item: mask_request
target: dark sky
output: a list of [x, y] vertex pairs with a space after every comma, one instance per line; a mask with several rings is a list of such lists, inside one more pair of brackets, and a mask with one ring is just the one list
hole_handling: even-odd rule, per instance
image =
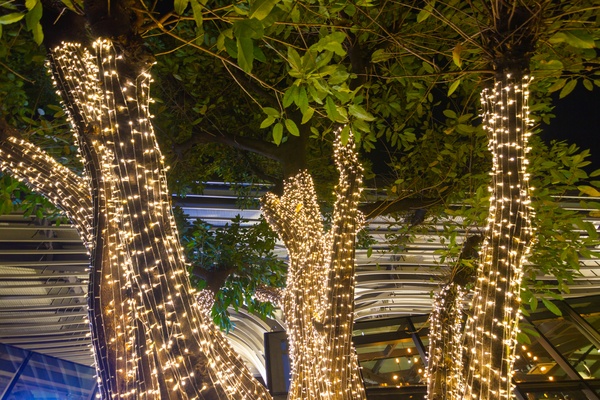
[[584, 88], [579, 82], [574, 91], [563, 99], [558, 99], [558, 91], [553, 101], [555, 106], [554, 113], [556, 116], [551, 122], [550, 126], [542, 126], [542, 130], [541, 137], [547, 142], [554, 139], [559, 140], [565, 140], [570, 144], [575, 143], [582, 149], [590, 149], [592, 165], [585, 168], [589, 172], [596, 169], [600, 169], [600, 87], [595, 87], [591, 92]]

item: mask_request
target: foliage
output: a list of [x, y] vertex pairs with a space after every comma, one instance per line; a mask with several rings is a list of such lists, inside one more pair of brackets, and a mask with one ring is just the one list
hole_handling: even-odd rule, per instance
[[274, 252], [277, 236], [262, 217], [257, 224], [252, 224], [238, 216], [222, 227], [213, 227], [200, 220], [189, 222], [177, 207], [176, 212], [181, 239], [190, 267], [191, 277], [197, 288], [204, 289], [211, 286], [210, 279], [222, 272], [225, 281], [215, 294], [215, 301], [212, 312], [213, 320], [222, 328], [228, 330], [233, 327], [227, 308], [231, 306], [237, 311], [240, 306], [245, 306], [248, 310], [263, 318], [272, 316], [274, 305], [257, 301], [253, 296], [257, 288], [265, 287], [282, 288], [285, 283], [286, 265]]
[[[478, 117], [478, 91], [492, 78], [494, 53], [485, 29], [493, 25], [487, 2], [454, 0], [436, 1], [328, 1], [254, 0], [238, 2], [226, 1], [176, 0], [172, 2], [145, 2], [140, 5], [140, 28], [147, 44], [156, 55], [154, 125], [172, 168], [171, 179], [177, 192], [200, 191], [204, 180], [257, 183], [279, 183], [285, 173], [283, 165], [296, 158], [307, 157], [303, 167], [309, 167], [322, 193], [330, 193], [333, 176], [330, 133], [335, 124], [348, 122], [362, 150], [369, 185], [385, 191], [392, 201], [437, 199], [439, 208], [429, 210], [430, 215], [443, 211], [475, 221], [486, 211], [486, 174], [490, 166]], [[0, 67], [9, 71], [0, 75], [1, 113], [11, 124], [66, 163], [73, 158], [70, 136], [41, 65], [44, 56], [23, 31], [36, 31], [39, 1], [31, 0], [24, 7], [5, 2], [0, 18], [3, 29], [0, 50]], [[591, 90], [600, 85], [595, 42], [600, 39], [597, 17], [598, 6], [594, 1], [558, 2], [543, 0], [534, 11], [541, 24], [529, 67], [536, 78], [532, 87], [532, 112], [539, 122], [549, 123], [554, 114], [549, 95], [567, 96], [579, 84]], [[540, 202], [540, 211], [557, 218], [566, 230], [571, 216], [558, 217], [547, 202]], [[549, 162], [556, 162], [556, 152], [548, 151], [539, 140], [532, 148]], [[560, 181], [568, 191], [595, 184]], [[566, 164], [543, 170], [547, 174], [567, 168]], [[534, 290], [548, 297], [554, 290], [541, 287]], [[458, 202], [466, 205], [457, 211], [449, 206]], [[575, 256], [561, 253], [556, 256], [573, 261]], [[35, 87], [14, 72], [35, 80]], [[79, 7], [65, 0], [68, 9]], [[549, 178], [537, 187], [555, 182]], [[398, 214], [401, 222], [407, 214]]]
[[[528, 169], [532, 177], [531, 186], [535, 189], [532, 194], [532, 207], [534, 211], [532, 222], [535, 231], [534, 240], [528, 262], [525, 267], [521, 296], [525, 313], [528, 309], [535, 311], [539, 302], [548, 303], [550, 299], [561, 299], [562, 294], [569, 293], [569, 286], [579, 274], [579, 258], [598, 258], [600, 254], [594, 249], [600, 242], [596, 229], [593, 224], [586, 220], [589, 212], [577, 212], [567, 206], [578, 195], [594, 193], [599, 183], [590, 179], [600, 174], [600, 170], [588, 174], [583, 168], [589, 165], [589, 150], [580, 151], [576, 145], [569, 145], [564, 142], [553, 142], [549, 145], [544, 144], [536, 135], [531, 138], [532, 151], [529, 156], [530, 162]], [[450, 222], [446, 222], [445, 233], [448, 249], [442, 255], [442, 262], [457, 258], [460, 251], [460, 244], [456, 240], [458, 231], [476, 231], [485, 225], [486, 209], [489, 194], [482, 182], [472, 196], [459, 207], [446, 210], [446, 214], [452, 218]], [[600, 203], [595, 198], [590, 201], [582, 200], [579, 205], [584, 209], [599, 209]]]
[[[78, 161], [74, 156], [75, 148], [72, 142], [72, 135], [65, 120], [64, 112], [58, 103], [55, 93], [44, 66], [45, 56], [43, 50], [22, 33], [23, 27], [16, 24], [9, 24], [4, 27], [0, 41], [0, 111], [0, 117], [9, 125], [18, 129], [22, 136], [36, 142], [64, 164], [80, 168]], [[59, 212], [47, 199], [31, 191], [22, 184], [4, 174], [0, 179], [0, 213], [5, 214], [18, 209], [26, 215], [35, 215], [39, 218], [46, 217], [56, 218]], [[14, 12], [14, 6], [9, 3], [2, 6]], [[6, 14], [2, 17], [4, 21], [14, 20], [9, 18], [10, 14]]]

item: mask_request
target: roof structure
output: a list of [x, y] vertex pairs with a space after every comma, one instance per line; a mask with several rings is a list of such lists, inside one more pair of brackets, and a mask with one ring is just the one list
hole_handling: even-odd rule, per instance
[[[93, 365], [87, 315], [88, 255], [75, 229], [69, 225], [52, 226], [45, 220], [15, 214], [0, 216], [0, 342], [85, 365]], [[365, 321], [426, 314], [431, 310], [431, 294], [441, 285], [449, 269], [441, 265], [439, 252], [445, 245], [441, 239], [442, 224], [430, 224], [427, 232], [418, 234], [411, 240], [402, 243], [402, 251], [390, 251], [389, 234], [401, 235], [401, 227], [393, 220], [380, 217], [369, 222], [367, 229], [374, 242], [372, 254], [368, 257], [366, 248], [356, 250], [357, 276], [356, 301], [356, 321]], [[259, 218], [258, 201], [255, 208], [240, 209], [236, 204], [236, 198], [225, 184], [209, 183], [203, 195], [174, 199], [191, 218], [200, 218], [215, 226], [222, 226], [239, 214], [251, 224]], [[264, 333], [281, 327], [276, 320], [266, 322], [244, 311], [231, 312], [236, 328], [228, 335], [234, 347], [243, 357], [256, 375], [265, 377]], [[600, 261], [589, 259], [581, 259], [581, 274], [572, 285], [569, 297], [600, 294]], [[578, 199], [573, 197], [562, 205], [590, 216], [590, 210], [580, 209]], [[590, 221], [599, 229], [600, 217], [588, 217]], [[280, 245], [277, 250], [282, 259], [286, 257], [285, 249]], [[540, 280], [552, 280], [552, 276], [539, 276]]]

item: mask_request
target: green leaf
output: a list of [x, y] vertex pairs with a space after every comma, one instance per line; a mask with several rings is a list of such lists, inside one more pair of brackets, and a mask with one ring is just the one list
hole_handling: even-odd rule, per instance
[[198, 28], [202, 28], [203, 26], [203, 16], [202, 11], [204, 7], [203, 6], [200, 2], [199, 0], [191, 0], [192, 9], [193, 13], [194, 19]]
[[350, 75], [348, 72], [341, 68], [336, 68], [332, 75], [331, 76], [328, 80], [329, 85], [337, 85], [344, 82], [348, 79]]
[[32, 10], [39, 2], [39, 0], [26, 0], [25, 4], [27, 9], [28, 10]]
[[278, 118], [280, 117], [280, 113], [277, 109], [270, 107], [265, 107], [261, 109], [263, 110], [262, 111], [269, 116], [273, 117], [274, 118]]
[[294, 85], [290, 87], [284, 92], [283, 101], [283, 106], [286, 108], [290, 106], [293, 103], [297, 101], [296, 99], [298, 95], [299, 87]]
[[590, 186], [582, 185], [583, 186], [578, 186], [578, 190], [583, 193], [589, 195], [587, 196], [596, 197], [600, 197], [600, 191]]
[[294, 136], [300, 136], [300, 133], [298, 128], [296, 124], [293, 120], [289, 119], [286, 119], [285, 122], [286, 129]]
[[283, 136], [283, 125], [279, 122], [273, 126], [273, 132], [272, 130], [273, 135], [273, 139], [274, 143], [278, 145], [281, 143]]
[[562, 316], [562, 312], [561, 311], [555, 304], [548, 300], [544, 298], [542, 298], [542, 301], [544, 305], [549, 311], [558, 316]]
[[263, 120], [260, 126], [261, 130], [262, 129], [266, 128], [272, 125], [276, 120], [276, 118], [271, 117], [273, 116], [269, 116], [264, 120]]
[[532, 295], [530, 299], [529, 300], [529, 304], [532, 312], [534, 312], [537, 310], [538, 306], [538, 299], [534, 296], [536, 295]]
[[44, 36], [41, 24], [39, 22], [33, 27], [32, 31], [33, 37], [36, 44], [41, 45], [43, 41], [44, 37]]
[[461, 80], [459, 79], [455, 81], [450, 85], [447, 95], [449, 96], [456, 91], [456, 90], [459, 86], [461, 82]]
[[238, 64], [245, 72], [250, 73], [252, 69], [254, 57], [254, 45], [253, 40], [247, 37], [237, 37], [237, 56]]
[[174, 10], [178, 15], [182, 15], [187, 7], [190, 1], [191, 0], [174, 0]]
[[313, 115], [315, 110], [311, 107], [307, 107], [307, 108], [304, 112], [303, 110], [303, 115], [302, 119], [301, 124], [305, 124], [306, 123], [311, 119]]
[[559, 95], [559, 98], [563, 98], [570, 94], [576, 86], [577, 81], [574, 79], [572, 79], [567, 82], [561, 91]]
[[417, 18], [417, 23], [419, 23], [424, 22], [431, 14], [432, 9], [433, 11], [434, 2], [432, 2], [428, 4], [418, 13]]
[[553, 59], [554, 60], [544, 61], [540, 61], [539, 68], [540, 70], [561, 71], [564, 67], [563, 63], [559, 60]]
[[310, 47], [311, 50], [322, 51], [327, 50], [335, 53], [340, 56], [345, 56], [347, 52], [343, 49], [342, 44], [346, 38], [345, 34], [341, 32], [334, 32], [322, 38], [315, 44]]
[[11, 13], [1, 16], [0, 17], [0, 25], [6, 25], [14, 23], [20, 21], [25, 15], [26, 14], [16, 13]]
[[305, 87], [300, 87], [297, 91], [297, 95], [294, 100], [295, 103], [301, 111], [303, 114], [307, 108], [309, 103], [307, 94], [306, 89]]
[[41, 3], [39, 2], [35, 4], [34, 4], [33, 8], [27, 13], [25, 17], [27, 30], [32, 31], [35, 26], [38, 25], [40, 20], [41, 20], [43, 8]]
[[375, 51], [374, 51], [371, 56], [371, 62], [376, 63], [387, 61], [389, 59], [393, 57], [392, 54], [386, 52], [385, 49], [379, 49]]
[[288, 62], [292, 68], [293, 69], [297, 71], [302, 71], [302, 63], [301, 58], [297, 51], [293, 48], [288, 46], [287, 59]]
[[77, 12], [77, 10], [73, 4], [74, 3], [70, 0], [61, 0], [62, 3], [73, 12]]
[[461, 44], [457, 44], [454, 48], [452, 52], [452, 55], [454, 64], [458, 66], [459, 68], [462, 67], [462, 63], [461, 54], [464, 48]]
[[374, 121], [375, 117], [370, 113], [366, 111], [363, 107], [359, 105], [351, 104], [348, 108], [348, 110], [349, 114], [359, 119], [366, 121]]
[[556, 82], [549, 87], [548, 90], [549, 93], [552, 93], [561, 89], [565, 86], [566, 80], [567, 79], [560, 78], [562, 79], [557, 79]]
[[593, 85], [592, 81], [588, 79], [584, 79], [583, 82], [584, 87], [589, 91], [593, 91]]
[[327, 97], [325, 107], [326, 112], [329, 119], [335, 122], [336, 121], [341, 117], [333, 100], [331, 97]]
[[261, 39], [264, 35], [264, 29], [261, 22], [255, 19], [242, 19], [234, 22], [233, 27], [233, 32], [235, 37], [240, 38], [244, 38]]
[[342, 130], [341, 133], [341, 142], [343, 146], [346, 146], [348, 142], [349, 138], [350, 129], [348, 125], [345, 125]]
[[517, 339], [518, 343], [531, 344], [531, 341], [528, 335], [522, 332], [518, 332], [517, 335]]
[[257, 0], [251, 3], [249, 14], [248, 17], [251, 18], [255, 18], [258, 20], [262, 20], [268, 16], [274, 7], [281, 0]]
[[443, 111], [443, 114], [447, 117], [452, 119], [456, 119], [457, 117], [457, 115], [453, 110], [447, 109]]
[[549, 42], [553, 44], [562, 43], [564, 42], [573, 47], [583, 49], [594, 49], [595, 45], [594, 38], [584, 30], [570, 30], [557, 33], [549, 39]]
[[233, 7], [234, 11], [239, 15], [247, 16], [248, 14], [248, 9], [244, 6], [245, 7], [241, 7], [239, 6], [234, 4]]

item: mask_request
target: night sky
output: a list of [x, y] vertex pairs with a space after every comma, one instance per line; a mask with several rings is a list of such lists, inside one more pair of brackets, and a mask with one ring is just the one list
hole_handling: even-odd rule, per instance
[[582, 84], [578, 84], [575, 90], [563, 99], [558, 99], [558, 91], [555, 95], [554, 102], [555, 107], [554, 112], [556, 116], [551, 122], [550, 126], [542, 126], [541, 138], [548, 143], [552, 140], [565, 140], [570, 144], [574, 143], [582, 149], [589, 149], [591, 153], [591, 157], [592, 165], [584, 169], [589, 172], [596, 169], [600, 169], [600, 88], [597, 87], [591, 92], [584, 88]]

